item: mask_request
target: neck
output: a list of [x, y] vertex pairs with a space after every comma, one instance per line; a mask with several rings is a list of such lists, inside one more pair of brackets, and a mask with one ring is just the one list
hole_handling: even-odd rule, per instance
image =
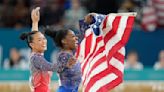
[[33, 50], [32, 49], [32, 53], [36, 53], [39, 54], [44, 55], [44, 52], [41, 52]]
[[73, 53], [73, 50], [66, 48], [62, 48], [62, 51], [67, 51], [65, 52]]

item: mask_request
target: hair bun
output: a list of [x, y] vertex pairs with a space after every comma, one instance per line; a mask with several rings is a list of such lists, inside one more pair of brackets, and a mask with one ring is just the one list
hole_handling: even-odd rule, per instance
[[43, 28], [43, 32], [48, 36], [52, 37], [56, 37], [56, 32], [57, 34], [56, 30], [53, 30], [55, 29], [49, 26]]
[[20, 35], [20, 39], [23, 40], [27, 39], [28, 35], [28, 33], [23, 33]]

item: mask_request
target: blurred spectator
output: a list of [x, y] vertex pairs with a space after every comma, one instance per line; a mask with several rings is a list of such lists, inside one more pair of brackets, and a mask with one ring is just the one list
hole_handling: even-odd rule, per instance
[[64, 8], [65, 10], [70, 9], [71, 5], [71, 0], [60, 0], [63, 1], [64, 5]]
[[71, 8], [65, 11], [65, 15], [64, 20], [65, 20], [65, 24], [73, 27], [76, 29], [80, 29], [78, 27], [78, 23], [79, 19], [81, 19], [87, 14], [87, 10], [83, 7], [82, 8], [81, 4], [79, 0], [71, 0]]
[[119, 12], [138, 12], [136, 13], [140, 12], [141, 8], [142, 8], [143, 2], [142, 0], [123, 0], [123, 2], [122, 2], [118, 11]]
[[46, 6], [43, 10], [43, 12], [41, 12], [41, 25], [45, 25], [43, 26], [48, 25], [62, 25], [63, 23], [62, 24], [62, 19], [64, 14], [64, 10], [63, 6], [60, 6], [60, 0], [47, 0], [47, 2]]
[[125, 62], [125, 69], [131, 69], [138, 70], [142, 70], [143, 68], [143, 64], [138, 61], [138, 55], [136, 51], [131, 51], [127, 54], [127, 58]]
[[52, 52], [51, 57], [51, 62], [53, 63], [57, 63], [57, 60], [59, 49], [60, 48], [56, 49]]
[[14, 5], [13, 16], [13, 20], [11, 21], [15, 21], [14, 27], [17, 28], [21, 28], [25, 26], [28, 26], [29, 22], [30, 18], [29, 20], [30, 16], [28, 16], [29, 11], [29, 7], [26, 0], [16, 0], [16, 4]]
[[64, 13], [64, 0], [1, 0], [0, 3], [0, 27], [20, 28], [24, 27], [28, 27], [31, 21], [30, 18], [30, 12], [31, 8], [38, 6], [41, 7], [41, 19], [40, 24], [45, 26], [46, 25], [63, 25], [62, 20]]
[[95, 10], [96, 4], [96, 0], [80, 0], [85, 7], [86, 9], [87, 7], [88, 12], [96, 12], [96, 8]]
[[0, 67], [1, 69], [2, 59], [2, 46], [0, 44]]
[[22, 58], [19, 52], [16, 48], [11, 48], [10, 53], [10, 57], [6, 59], [5, 58], [4, 65], [4, 69], [11, 69], [24, 70], [28, 69], [28, 65], [29, 66], [26, 61]]
[[143, 9], [143, 13], [142, 24], [143, 29], [147, 31], [155, 31], [156, 28], [164, 28], [164, 6], [163, 8], [164, 4], [164, 0], [147, 0], [147, 2]]
[[31, 49], [29, 48], [21, 48], [19, 52], [20, 52], [21, 55], [27, 63], [28, 62], [30, 61]]
[[10, 27], [21, 28], [25, 26], [28, 26], [29, 22], [28, 16], [29, 6], [28, 0], [3, 0], [3, 3], [2, 3], [0, 11], [1, 15], [0, 19], [1, 23], [0, 21], [0, 26], [5, 27]]
[[42, 8], [43, 10], [46, 6], [47, 2], [46, 0], [31, 0], [31, 9], [34, 9], [36, 7], [40, 7], [40, 11], [42, 11]]
[[142, 15], [141, 17], [142, 12], [141, 9], [142, 11], [142, 6], [144, 1], [140, 0], [124, 0], [122, 4], [121, 4], [119, 9], [118, 12], [137, 12], [136, 20], [135, 21], [135, 26], [134, 24], [135, 27], [140, 28], [141, 23], [141, 19]]
[[118, 6], [121, 1], [122, 0], [102, 0], [104, 1], [100, 0], [79, 0], [82, 2], [89, 12], [94, 12], [103, 14], [116, 13], [118, 10]]
[[11, 2], [11, 0], [3, 0], [1, 7], [1, 15], [0, 22], [0, 26], [7, 27], [12, 27], [14, 25], [14, 21], [11, 21], [13, 16], [13, 6]]
[[161, 50], [158, 57], [158, 61], [154, 64], [154, 69], [157, 70], [164, 69], [164, 50]]

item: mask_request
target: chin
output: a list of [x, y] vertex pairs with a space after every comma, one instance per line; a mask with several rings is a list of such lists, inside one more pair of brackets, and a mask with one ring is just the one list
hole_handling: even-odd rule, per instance
[[74, 46], [74, 48], [75, 50], [78, 46], [76, 43]]
[[44, 51], [48, 50], [46, 49], [48, 48], [44, 48]]
[[75, 46], [73, 50], [77, 50], [78, 48], [78, 46]]
[[76, 47], [72, 47], [71, 50], [76, 50], [78, 48]]
[[76, 50], [78, 47], [78, 45], [76, 45], [75, 48]]

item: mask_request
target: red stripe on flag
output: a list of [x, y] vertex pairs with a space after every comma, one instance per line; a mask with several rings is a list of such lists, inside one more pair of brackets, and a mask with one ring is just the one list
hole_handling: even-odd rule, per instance
[[116, 16], [116, 17], [113, 22], [112, 25], [112, 29], [110, 30], [109, 31], [104, 38], [104, 43], [106, 44], [109, 40], [110, 39], [117, 33], [117, 30], [120, 22], [121, 16]]
[[123, 77], [123, 73], [115, 67], [110, 64], [109, 63], [108, 67], [110, 70], [111, 71], [117, 75], [118, 76]]
[[[96, 82], [100, 80], [100, 82], [103, 77], [107, 77], [110, 74], [115, 74], [118, 78], [115, 79], [110, 82], [110, 80], [108, 81], [109, 83], [102, 85], [100, 83], [100, 90], [99, 88], [96, 92], [108, 91], [109, 90], [113, 88], [122, 82], [123, 74], [123, 72], [119, 68], [114, 66], [110, 64], [110, 61], [112, 57], [116, 58], [117, 60], [123, 64], [124, 62], [124, 55], [123, 55], [119, 52], [118, 51], [123, 47], [124, 47], [128, 40], [131, 32], [132, 31], [132, 27], [134, 22], [134, 17], [130, 16], [129, 18], [128, 16], [126, 27], [124, 30], [120, 30], [124, 32], [120, 41], [117, 42], [119, 43], [114, 44], [114, 45], [110, 50], [106, 52], [107, 54], [107, 58], [105, 55], [99, 58], [98, 59], [92, 66], [92, 68], [90, 65], [92, 61], [97, 55], [102, 54], [103, 50], [105, 50], [105, 46], [108, 41], [112, 41], [111, 38], [115, 36], [118, 30], [119, 25], [121, 17], [122, 16], [116, 16], [112, 24], [112, 29], [108, 31], [104, 38], [101, 37], [101, 39], [97, 40], [99, 37], [97, 38], [96, 39], [95, 47], [94, 48], [93, 52], [90, 52], [90, 50], [86, 51], [85, 61], [82, 67], [82, 73], [84, 77], [83, 85], [87, 86], [84, 88], [84, 92], [89, 92], [90, 88], [93, 87]], [[89, 75], [93, 73], [91, 72], [95, 70], [93, 69], [100, 67], [98, 66], [102, 64], [102, 63], [107, 62], [109, 67], [102, 71], [99, 71], [99, 73], [94, 75], [95, 76], [89, 77], [91, 76]], [[98, 43], [104, 39], [105, 45], [101, 47], [96, 51]], [[108, 19], [107, 18], [102, 22], [105, 24], [101, 25], [104, 27], [102, 28], [106, 28], [106, 24]], [[90, 66], [85, 75], [84, 76], [84, 71], [87, 65], [89, 65]], [[89, 82], [88, 81], [87, 77], [88, 78], [90, 77]], [[92, 42], [90, 39], [90, 44], [90, 46]], [[87, 44], [86, 47], [88, 48]], [[92, 59], [92, 60], [89, 59], [93, 58]], [[89, 57], [88, 55], [89, 52]], [[87, 37], [86, 39], [88, 39]], [[87, 79], [87, 83], [86, 81]]]
[[76, 52], [76, 56], [74, 57], [78, 58], [80, 51], [80, 45], [78, 45]]
[[87, 58], [87, 59], [82, 68], [82, 75], [87, 64], [90, 57], [93, 55], [99, 42], [102, 40], [102, 37], [98, 37], [96, 40], [96, 44], [94, 48], [93, 53], [90, 54], [89, 58]]
[[113, 57], [117, 59], [123, 64], [124, 64], [124, 55], [120, 54], [122, 53], [116, 52]]
[[[100, 49], [97, 52], [94, 52], [89, 57], [87, 60], [84, 66], [82, 67], [82, 70], [83, 70], [82, 73], [83, 74], [84, 69], [85, 69], [86, 65], [89, 63], [89, 59], [93, 56], [93, 58], [100, 53], [104, 51], [104, 47], [100, 47]], [[94, 55], [94, 56], [93, 55]]]
[[100, 79], [109, 74], [113, 72], [108, 69], [105, 70], [99, 73], [99, 76], [95, 76], [91, 78], [84, 91], [85, 92], [89, 92], [90, 89], [96, 81], [100, 80]]
[[108, 20], [108, 16], [106, 17], [105, 18], [103, 22], [103, 28], [102, 29], [106, 28], [107, 20]]
[[[97, 41], [96, 45], [92, 54], [90, 54], [89, 58], [87, 60], [82, 68], [82, 74], [84, 74], [84, 70], [85, 69], [87, 64], [90, 64], [89, 60], [93, 56], [93, 58], [100, 53], [104, 51], [104, 47], [101, 47], [97, 50], [97, 52], [95, 52], [98, 43], [99, 43], [99, 41], [102, 41], [100, 40], [102, 38], [96, 39]], [[85, 82], [87, 75], [85, 75], [85, 77], [84, 77], [83, 82]], [[94, 56], [93, 55], [94, 55]]]
[[[90, 88], [95, 84], [95, 82], [108, 75], [112, 73], [119, 74], [120, 75], [123, 73], [119, 73], [121, 72], [117, 69], [111, 66], [111, 68], [110, 67], [101, 72], [95, 76], [91, 78], [89, 82], [86, 87], [84, 92], [89, 92]], [[112, 68], [112, 70], [110, 69]]]
[[[91, 73], [95, 68], [106, 60], [106, 57], [104, 56], [102, 57], [96, 62], [88, 73], [88, 74], [92, 74]], [[87, 75], [84, 80], [82, 84], [83, 84], [83, 86], [86, 81], [86, 79], [90, 76], [88, 75]]]
[[126, 46], [125, 45], [127, 42], [129, 37], [132, 30], [132, 26], [134, 21], [134, 17], [129, 17], [127, 21], [127, 24], [125, 25], [127, 25], [124, 31], [124, 33], [121, 40], [112, 47], [107, 56], [107, 61], [111, 61], [110, 60], [115, 53], [120, 49], [121, 49], [122, 46]]
[[125, 31], [121, 41], [121, 42], [125, 47], [126, 42], [127, 43], [131, 33], [134, 22], [134, 17], [132, 16], [131, 15], [128, 19], [126, 29], [125, 27]]
[[[127, 22], [127, 26], [126, 26], [124, 34], [121, 41], [118, 42], [110, 51], [107, 58], [108, 58], [107, 61], [110, 61], [112, 56], [115, 54], [113, 53], [115, 53], [123, 46], [124, 46], [127, 41], [128, 38], [131, 31], [134, 17], [129, 17]], [[89, 90], [92, 85], [93, 87], [94, 81], [95, 80], [100, 80], [96, 78], [100, 78], [104, 77], [105, 74], [102, 73], [104, 73], [108, 74], [112, 71], [113, 74], [115, 72], [118, 76], [122, 76], [122, 72], [117, 69], [113, 67], [108, 63], [109, 64], [109, 68], [110, 68], [112, 69], [108, 69], [98, 74], [92, 78], [91, 79], [87, 86], [86, 85], [86, 91], [84, 92], [89, 92], [87, 90]], [[130, 25], [132, 26], [129, 26]]]
[[86, 47], [85, 50], [85, 54], [84, 58], [87, 58], [85, 57], [89, 54], [92, 44], [92, 38], [93, 34], [90, 34], [90, 35], [86, 37], [86, 41], [85, 46]]
[[103, 86], [96, 92], [107, 92], [120, 84], [123, 80], [121, 77], [118, 77], [118, 78], [109, 83], [104, 86]]

